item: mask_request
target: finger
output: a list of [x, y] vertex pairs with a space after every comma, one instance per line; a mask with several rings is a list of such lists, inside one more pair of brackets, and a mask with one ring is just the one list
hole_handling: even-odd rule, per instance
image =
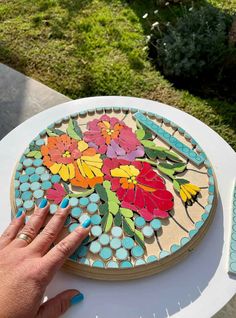
[[42, 231], [31, 244], [31, 248], [36, 252], [41, 253], [39, 254], [44, 255], [49, 249], [57, 237], [63, 226], [67, 217], [70, 212], [69, 200], [66, 197], [62, 202], [60, 207]]
[[57, 318], [66, 312], [70, 306], [81, 302], [84, 298], [83, 294], [78, 292], [77, 290], [66, 290], [53, 298], [45, 302], [45, 303], [40, 306], [39, 311], [36, 317], [37, 318], [49, 318], [47, 317], [53, 318]]
[[0, 238], [0, 249], [4, 248], [6, 246], [12, 241], [14, 240], [19, 231], [23, 228], [25, 220], [25, 214], [23, 211], [19, 210], [16, 215], [16, 216], [12, 221], [10, 224], [3, 233]]
[[[20, 232], [19, 234], [23, 233], [24, 234], [28, 236], [30, 241], [34, 241], [32, 240], [37, 236], [45, 221], [48, 214], [49, 208], [49, 206], [46, 199], [44, 198], [40, 203], [38, 207], [35, 207], [34, 213], [31, 216], [28, 222], [27, 223]], [[13, 242], [14, 246], [21, 247], [23, 247], [29, 245], [29, 242], [19, 238], [15, 238], [17, 239]]]
[[83, 226], [78, 227], [71, 233], [65, 238], [62, 240], [56, 245], [44, 256], [42, 260], [43, 264], [48, 270], [49, 271], [49, 275], [53, 276], [56, 271], [57, 270], [61, 267], [67, 258], [71, 255], [87, 236], [90, 230], [91, 219], [87, 219], [82, 225]]

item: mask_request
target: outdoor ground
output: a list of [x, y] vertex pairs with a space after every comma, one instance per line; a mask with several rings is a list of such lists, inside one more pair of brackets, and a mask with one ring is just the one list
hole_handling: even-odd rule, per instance
[[[148, 58], [145, 49], [145, 37], [148, 33], [148, 22], [141, 17], [147, 12], [152, 13], [155, 9], [159, 9], [159, 15], [168, 19], [168, 7], [161, 8], [155, 4], [159, 1], [127, 0], [85, 0], [81, 1], [65, 0], [1, 0], [0, 11], [0, 61], [66, 95], [73, 99], [87, 96], [104, 95], [129, 95], [157, 100], [172, 105], [187, 112], [203, 121], [221, 135], [232, 147], [236, 150], [236, 104], [225, 100], [210, 99], [194, 96], [187, 91], [176, 89], [155, 70]], [[236, 11], [236, 0], [208, 0], [212, 5]]]

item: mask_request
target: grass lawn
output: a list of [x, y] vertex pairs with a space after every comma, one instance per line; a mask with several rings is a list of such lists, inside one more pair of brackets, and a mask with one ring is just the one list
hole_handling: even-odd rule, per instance
[[[172, 105], [189, 113], [206, 123], [217, 132], [236, 150], [236, 104], [221, 100], [206, 99], [194, 96], [186, 91], [176, 89], [156, 71], [148, 59], [145, 48], [145, 36], [148, 32], [147, 21], [142, 18], [143, 14], [159, 9], [161, 17], [168, 17], [169, 11], [165, 8], [158, 8], [153, 0], [75, 0], [1, 0], [0, 11], [0, 62], [7, 64], [29, 76], [74, 99], [80, 97], [100, 95], [129, 95], [157, 100]], [[215, 6], [236, 10], [235, 0], [209, 0], [208, 2]]]

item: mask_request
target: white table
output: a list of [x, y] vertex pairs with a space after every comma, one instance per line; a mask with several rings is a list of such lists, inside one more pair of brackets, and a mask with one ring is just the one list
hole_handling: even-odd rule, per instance
[[230, 208], [233, 180], [236, 176], [236, 154], [232, 149], [220, 136], [207, 126], [193, 117], [177, 109], [157, 102], [141, 99], [126, 97], [96, 97], [71, 101], [54, 107], [40, 113], [21, 124], [7, 135], [0, 143], [0, 209], [1, 213], [0, 232], [5, 228], [10, 220], [10, 186], [11, 176], [17, 159], [31, 140], [50, 123], [68, 114], [82, 110], [99, 106], [126, 106], [144, 109], [148, 111], [155, 111], [180, 125], [195, 138], [206, 152], [213, 165], [217, 177], [219, 192], [219, 201], [214, 221], [204, 239], [191, 255], [177, 265], [155, 276], [134, 281], [120, 282], [110, 282], [85, 279], [62, 272], [58, 273], [48, 288], [46, 295], [50, 298], [58, 292], [67, 288], [78, 288], [85, 294], [84, 302], [70, 309], [64, 317], [103, 318], [140, 318], [185, 317], [189, 318], [200, 317], [210, 317], [223, 307], [236, 292], [236, 281], [227, 275], [227, 261], [229, 246], [230, 224], [231, 219]]

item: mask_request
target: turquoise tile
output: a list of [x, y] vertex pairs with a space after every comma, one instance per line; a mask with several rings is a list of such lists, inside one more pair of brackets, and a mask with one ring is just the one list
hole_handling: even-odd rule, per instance
[[195, 228], [198, 229], [205, 223], [203, 221], [199, 221], [195, 224]]
[[203, 215], [202, 213], [202, 220], [204, 221], [208, 218], [209, 214], [208, 213], [204, 213]]
[[148, 257], [146, 261], [147, 263], [151, 263], [157, 261], [158, 259], [155, 255], [152, 255], [148, 256]]
[[194, 229], [196, 230], [191, 230], [189, 233], [190, 238], [191, 238], [197, 234], [198, 230]]
[[119, 264], [117, 262], [113, 261], [109, 261], [106, 265], [107, 268], [119, 268]]
[[188, 243], [190, 239], [188, 237], [184, 237], [180, 240], [180, 244], [183, 246]]
[[[199, 165], [203, 163], [205, 159], [200, 155], [199, 155], [193, 150], [181, 142], [175, 137], [166, 131], [161, 127], [145, 116], [140, 112], [137, 112], [134, 116], [140, 123], [152, 131], [156, 134], [162, 139], [175, 149], [181, 153], [190, 160], [197, 165]], [[179, 128], [177, 129], [184, 134], [184, 130], [180, 131], [182, 130]]]
[[210, 185], [208, 189], [209, 193], [212, 194], [214, 193], [215, 189], [214, 185]]
[[177, 245], [178, 244], [173, 244], [170, 249], [171, 252], [173, 253], [180, 249], [181, 246]]
[[95, 261], [94, 261], [92, 265], [93, 267], [104, 268], [105, 266], [104, 262], [100, 261], [102, 260], [97, 260]]
[[212, 209], [212, 205], [211, 204], [207, 204], [209, 205], [205, 206], [205, 211], [206, 213], [210, 213], [211, 209]]
[[160, 252], [159, 258], [160, 256], [160, 260], [161, 259], [168, 256], [169, 255], [171, 254], [167, 251], [163, 250]]
[[121, 262], [120, 264], [120, 268], [132, 268], [133, 266], [131, 262], [126, 260], [126, 261]]

